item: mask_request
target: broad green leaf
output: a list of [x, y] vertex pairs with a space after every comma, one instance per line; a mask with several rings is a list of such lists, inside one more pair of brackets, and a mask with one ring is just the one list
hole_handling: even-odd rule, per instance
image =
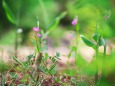
[[82, 39], [82, 40], [86, 45], [95, 49], [96, 48], [96, 44], [95, 44], [86, 38], [82, 35], [80, 35]]
[[54, 24], [52, 24], [48, 27], [48, 31], [51, 31], [56, 28], [60, 21], [60, 20], [66, 16], [67, 12], [63, 12], [57, 17], [56, 18], [53, 23]]
[[8, 19], [11, 23], [16, 24], [16, 20], [15, 17], [10, 9], [5, 1], [3, 0], [2, 5], [5, 11], [6, 15]]

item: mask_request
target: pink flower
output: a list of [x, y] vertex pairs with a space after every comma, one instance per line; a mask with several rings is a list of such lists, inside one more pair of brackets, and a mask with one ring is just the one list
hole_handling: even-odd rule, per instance
[[69, 37], [69, 39], [72, 39], [74, 37], [73, 34], [70, 34]]
[[75, 17], [72, 22], [71, 24], [75, 26], [76, 25], [78, 21], [78, 17]]
[[37, 37], [41, 37], [41, 34], [36, 34]]
[[35, 27], [34, 26], [33, 31], [38, 32], [39, 31], [39, 27]]

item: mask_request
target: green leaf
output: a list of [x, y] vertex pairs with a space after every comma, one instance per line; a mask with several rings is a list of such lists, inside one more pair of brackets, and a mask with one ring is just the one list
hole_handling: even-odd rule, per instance
[[82, 39], [82, 40], [86, 45], [95, 49], [96, 48], [96, 44], [95, 44], [86, 38], [82, 35], [80, 35]]
[[73, 46], [72, 49], [72, 51], [76, 51], [77, 50], [76, 46]]
[[55, 81], [59, 83], [60, 81], [60, 79], [56, 77], [54, 77]]
[[42, 58], [44, 62], [45, 61], [47, 60], [49, 56], [48, 53], [45, 53], [45, 56]]
[[66, 16], [67, 12], [63, 12], [57, 17], [56, 18], [53, 22], [48, 28], [48, 31], [50, 31], [54, 30], [57, 26], [59, 24], [60, 20]]
[[16, 20], [15, 17], [10, 9], [5, 1], [3, 0], [3, 1], [2, 5], [5, 11], [6, 15], [8, 19], [11, 23], [16, 24]]
[[0, 61], [0, 73], [2, 73], [6, 71], [8, 71], [8, 69], [11, 68], [7, 65], [9, 64], [6, 64], [1, 58]]
[[2, 75], [1, 86], [5, 86], [5, 81], [6, 81], [4, 77]]
[[95, 42], [99, 41], [97, 40], [102, 36], [100, 34], [96, 33], [94, 34], [92, 35], [94, 36], [92, 36]]
[[101, 36], [100, 34], [96, 33], [97, 34], [93, 34], [93, 40], [94, 38], [95, 42], [98, 42], [99, 46], [101, 46], [105, 45], [105, 41], [104, 40]]
[[78, 31], [80, 29], [79, 24], [76, 24], [76, 30]]
[[57, 64], [54, 64], [50, 66], [49, 72], [53, 70], [56, 65]]
[[28, 85], [22, 84], [17, 85], [20, 86], [26, 86]]
[[76, 52], [77, 48], [76, 46], [72, 46], [72, 48], [69, 54], [68, 53], [68, 58], [70, 58], [72, 53], [75, 52]]
[[36, 57], [32, 54], [31, 54], [27, 56], [27, 60], [31, 60], [29, 59], [34, 58]]
[[68, 58], [70, 58], [72, 53], [71, 51], [68, 55]]
[[24, 68], [25, 68], [24, 64], [18, 60], [14, 55], [13, 58], [17, 63], [18, 63]]
[[60, 57], [60, 53], [58, 52], [56, 52], [56, 56], [55, 56], [58, 60], [62, 60], [58, 57]]
[[43, 66], [39, 66], [39, 70], [40, 68], [42, 72], [43, 71], [46, 75], [47, 74], [49, 73], [49, 69], [47, 67]]
[[75, 60], [75, 64], [78, 66], [83, 67], [87, 65], [88, 64], [86, 60], [84, 60], [84, 58], [80, 55], [78, 54], [76, 59]]
[[89, 74], [87, 75], [93, 76], [96, 72], [96, 66], [97, 62], [95, 61], [89, 64], [84, 66], [82, 69], [84, 73], [85, 74]]
[[10, 74], [13, 79], [17, 79], [18, 77], [18, 75], [16, 73], [12, 72], [10, 72]]
[[34, 46], [35, 45], [37, 44], [35, 40], [30, 40]]
[[47, 45], [44, 45], [44, 46], [40, 48], [40, 52], [42, 52], [47, 49]]
[[102, 38], [100, 38], [99, 42], [99, 46], [104, 46], [105, 44], [105, 40]]

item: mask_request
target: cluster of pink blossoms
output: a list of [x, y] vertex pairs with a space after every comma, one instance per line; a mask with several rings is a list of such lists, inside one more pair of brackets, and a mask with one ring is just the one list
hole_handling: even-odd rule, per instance
[[38, 33], [40, 29], [38, 28], [40, 27], [34, 27], [33, 30], [36, 34], [37, 37], [41, 37], [41, 34]]

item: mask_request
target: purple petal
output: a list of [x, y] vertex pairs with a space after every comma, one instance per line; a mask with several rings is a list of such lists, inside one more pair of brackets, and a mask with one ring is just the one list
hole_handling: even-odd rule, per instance
[[78, 19], [79, 18], [75, 17], [72, 22], [71, 24], [75, 26], [77, 24], [78, 20]]
[[37, 34], [37, 37], [41, 37], [41, 34]]
[[39, 30], [39, 28], [37, 27], [35, 27], [34, 26], [33, 31], [38, 32]]

